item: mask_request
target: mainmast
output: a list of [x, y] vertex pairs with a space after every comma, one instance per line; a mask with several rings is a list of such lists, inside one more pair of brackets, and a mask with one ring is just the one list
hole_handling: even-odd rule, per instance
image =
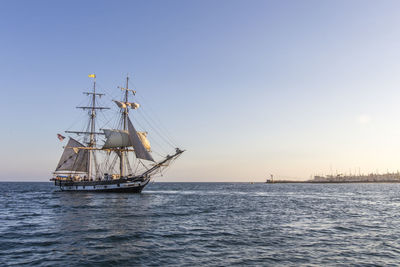
[[[123, 130], [127, 130], [127, 119], [129, 111], [127, 104], [124, 110], [123, 123], [123, 128], [124, 126]], [[122, 88], [125, 89], [125, 103], [128, 103], [128, 93], [129, 89], [128, 86], [129, 88], [128, 82], [129, 84], [129, 78], [127, 75], [126, 82], [126, 88]]]
[[[93, 87], [92, 102], [90, 118], [91, 129], [90, 132], [90, 141], [88, 147], [94, 148], [95, 144], [95, 124], [96, 110], [95, 112], [96, 106], [96, 76], [97, 75], [93, 74]], [[89, 180], [91, 179], [92, 171], [92, 165], [93, 151], [89, 149], [88, 158], [88, 176]]]
[[[127, 123], [128, 115], [129, 111], [127, 103], [128, 103], [128, 94], [130, 90], [129, 87], [129, 76], [127, 76], [126, 81], [126, 88], [121, 88], [121, 90], [125, 90], [124, 98], [124, 102], [125, 104], [123, 108], [123, 130], [125, 131], [129, 130], [127, 128]], [[125, 175], [125, 163], [124, 165], [125, 159], [125, 151], [121, 150], [120, 153], [120, 177], [126, 176]], [[134, 93], [134, 92], [132, 89], [131, 91]]]

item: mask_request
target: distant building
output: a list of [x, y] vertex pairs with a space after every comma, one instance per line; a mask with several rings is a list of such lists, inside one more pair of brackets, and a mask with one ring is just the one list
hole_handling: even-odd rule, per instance
[[400, 182], [400, 172], [395, 172], [397, 173], [376, 174], [372, 173], [367, 175], [346, 175], [340, 174], [336, 175], [316, 176], [314, 176], [314, 179], [310, 181], [313, 182]]

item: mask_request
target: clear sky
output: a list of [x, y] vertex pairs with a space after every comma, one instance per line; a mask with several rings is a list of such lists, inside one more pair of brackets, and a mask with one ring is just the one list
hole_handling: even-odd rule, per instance
[[1, 119], [0, 180], [27, 180], [48, 181], [59, 159], [63, 147], [55, 136], [75, 122], [78, 112], [73, 108], [85, 98], [81, 92], [91, 87], [90, 73], [96, 73], [100, 90], [114, 91], [128, 72], [137, 90], [180, 145], [187, 151], [160, 181], [263, 181], [272, 172], [277, 178], [306, 179], [316, 173], [347, 172], [398, 171], [400, 165], [400, 1], [318, 1], [246, 1], [171, 1], [10, 1], [0, 2], [0, 105]]

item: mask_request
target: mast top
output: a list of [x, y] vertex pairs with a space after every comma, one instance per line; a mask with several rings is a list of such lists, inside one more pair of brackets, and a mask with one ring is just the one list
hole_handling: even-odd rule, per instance
[[95, 135], [102, 134], [104, 134], [100, 132], [96, 132], [95, 129], [95, 124], [96, 110], [101, 110], [110, 109], [109, 107], [105, 107], [99, 106], [96, 105], [96, 97], [101, 97], [106, 94], [102, 93], [97, 93], [96, 90], [96, 75], [94, 74], [89, 74], [88, 76], [89, 78], [93, 78], [93, 87], [91, 92], [84, 92], [82, 93], [86, 95], [91, 97], [91, 101], [90, 105], [86, 106], [79, 106], [75, 108], [86, 110], [90, 110], [89, 115], [90, 119], [89, 126], [89, 131], [64, 131], [67, 133], [73, 133], [78, 135], [83, 134], [91, 135], [90, 136], [90, 142], [89, 146], [94, 147], [95, 145]]
[[[136, 91], [132, 89], [129, 89], [128, 86], [129, 81], [129, 77], [127, 74], [126, 81], [126, 86], [125, 88], [123, 87], [118, 86], [117, 88], [119, 88], [124, 91], [125, 90], [126, 92], [130, 92], [128, 91], [132, 92], [133, 95], [137, 94], [136, 93]], [[126, 93], [125, 98], [127, 98], [127, 94]], [[125, 99], [126, 101], [127, 103], [127, 99]]]
[[133, 94], [134, 96], [136, 93], [136, 91], [132, 89], [120, 87], [118, 85], [118, 89], [119, 88], [122, 90], [131, 91]]

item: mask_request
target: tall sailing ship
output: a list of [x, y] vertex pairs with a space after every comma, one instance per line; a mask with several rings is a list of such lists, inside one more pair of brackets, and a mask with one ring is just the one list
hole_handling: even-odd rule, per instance
[[[159, 161], [153, 158], [150, 142], [147, 138], [147, 132], [136, 130], [129, 116], [130, 110], [136, 110], [141, 106], [137, 103], [133, 102], [128, 97], [137, 95], [135, 91], [129, 88], [129, 77], [127, 77], [125, 88], [120, 88], [124, 94], [121, 100], [112, 100], [118, 109], [116, 127], [109, 129], [97, 127], [97, 114], [110, 108], [100, 106], [98, 99], [105, 95], [96, 91], [96, 76], [93, 74], [88, 76], [93, 78], [93, 92], [84, 92], [90, 99], [89, 105], [77, 107], [88, 112], [89, 120], [83, 131], [64, 131], [68, 134], [74, 135], [75, 139], [70, 136], [51, 179], [58, 188], [63, 191], [86, 191], [109, 192], [123, 192], [140, 193], [155, 175], [159, 174], [185, 151], [174, 147], [173, 153], [169, 155], [158, 155]], [[59, 140], [63, 140], [64, 136], [58, 134]], [[155, 129], [159, 135], [160, 131]]]

